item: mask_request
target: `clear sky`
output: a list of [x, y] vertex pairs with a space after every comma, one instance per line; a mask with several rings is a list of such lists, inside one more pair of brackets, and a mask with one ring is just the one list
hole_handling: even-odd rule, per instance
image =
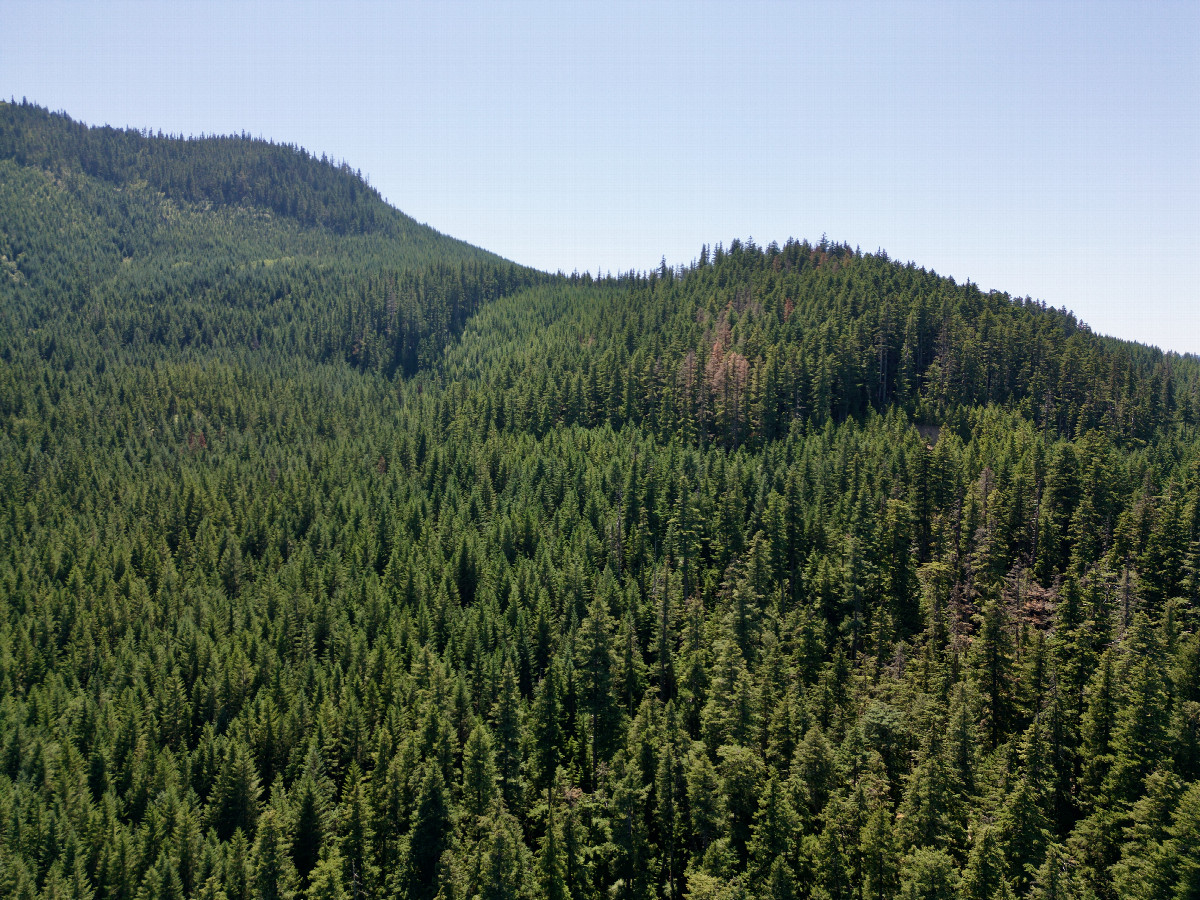
[[0, 95], [37, 102], [83, 121], [189, 134], [244, 131], [349, 161], [394, 204], [420, 221], [520, 262], [552, 270], [623, 271], [694, 260], [702, 243], [830, 237], [1001, 290], [1073, 309], [1096, 330], [1184, 352], [1200, 352], [1200, 3], [973, 3], [546, 2], [413, 3], [77, 2], [5, 0], [0, 45]]

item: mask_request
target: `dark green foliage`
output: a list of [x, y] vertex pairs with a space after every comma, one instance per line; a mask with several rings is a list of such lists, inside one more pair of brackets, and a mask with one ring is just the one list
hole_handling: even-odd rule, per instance
[[275, 809], [270, 809], [265, 812], [258, 825], [255, 847], [255, 894], [263, 900], [289, 900], [295, 895], [296, 873], [287, 852], [285, 841], [285, 826]]
[[1069, 315], [826, 242], [706, 249], [694, 266], [600, 279], [534, 274], [412, 224], [346, 169], [249, 138], [186, 140], [83, 127], [34, 107], [0, 104], [0, 892], [11, 897], [145, 898], [704, 898], [1183, 897], [1200, 895], [1200, 618], [1200, 369], [1194, 361], [1095, 336]]
[[339, 234], [372, 232], [419, 233], [417, 223], [387, 205], [345, 162], [337, 165], [323, 157], [319, 161], [301, 148], [264, 142], [243, 136], [163, 137], [128, 129], [90, 128], [30, 104], [0, 104], [0, 158], [54, 172], [61, 177], [80, 174], [120, 186], [141, 180], [176, 202], [259, 207], [307, 225], [325, 226]]
[[925, 848], [915, 851], [903, 861], [903, 877], [897, 897], [901, 900], [956, 900], [958, 896], [959, 873], [952, 858], [943, 851]]
[[1013, 895], [1005, 874], [1005, 860], [994, 831], [991, 827], [985, 825], [980, 828], [962, 877], [960, 888], [960, 896], [965, 900], [1005, 900]]
[[405, 888], [409, 898], [431, 898], [436, 892], [436, 875], [442, 854], [449, 844], [450, 818], [451, 810], [439, 766], [427, 764], [422, 780], [409, 838]]
[[212, 824], [223, 840], [228, 840], [236, 830], [242, 830], [248, 834], [253, 833], [258, 819], [260, 789], [258, 775], [253, 761], [242, 742], [235, 738], [230, 742], [228, 751], [221, 765], [221, 774], [217, 782], [211, 802]]

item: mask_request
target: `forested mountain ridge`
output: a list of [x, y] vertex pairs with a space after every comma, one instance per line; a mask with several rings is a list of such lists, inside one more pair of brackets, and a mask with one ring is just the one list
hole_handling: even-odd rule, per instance
[[244, 138], [151, 138], [134, 131], [87, 127], [35, 106], [0, 103], [0, 259], [9, 296], [0, 327], [11, 326], [45, 355], [61, 345], [90, 358], [102, 347], [176, 352], [211, 348], [348, 360], [360, 367], [409, 372], [434, 358], [477, 306], [486, 300], [545, 277], [422, 226], [387, 205], [353, 173], [292, 148]]
[[910, 264], [896, 265], [883, 254], [863, 254], [845, 246], [791, 241], [762, 248], [735, 240], [727, 251], [704, 248], [699, 263], [631, 280], [622, 291], [554, 293], [509, 298], [481, 311], [471, 327], [513, 336], [483, 367], [490, 374], [499, 369], [550, 404], [550, 419], [650, 423], [659, 433], [735, 445], [747, 441], [757, 447], [784, 434], [797, 421], [818, 425], [899, 407], [915, 421], [933, 425], [955, 420], [964, 410], [993, 403], [1012, 407], [1037, 425], [1067, 437], [1098, 429], [1115, 436], [1149, 439], [1170, 422], [1196, 423], [1200, 408], [1196, 361], [1096, 336], [1065, 311], [956, 283]]
[[[404, 225], [338, 168], [298, 185], [298, 152], [240, 140], [180, 142], [82, 126], [19, 106], [0, 128], [0, 878], [0, 893], [17, 898], [637, 898], [1191, 897], [1200, 867], [1200, 444], [1197, 361], [1095, 336], [1068, 315], [828, 242], [705, 249], [692, 266], [598, 280], [537, 274], [437, 236], [405, 240]], [[262, 170], [260, 194], [179, 194]], [[307, 221], [271, 205], [310, 192]]]
[[323, 226], [338, 234], [382, 233], [436, 245], [443, 258], [466, 252], [481, 256], [482, 252], [421, 226], [388, 204], [345, 163], [336, 164], [323, 157], [319, 160], [300, 148], [251, 138], [245, 135], [196, 137], [155, 136], [132, 129], [92, 127], [24, 101], [20, 104], [0, 102], [0, 158], [67, 176], [77, 173], [119, 186], [142, 182], [176, 202], [258, 207], [308, 226]]

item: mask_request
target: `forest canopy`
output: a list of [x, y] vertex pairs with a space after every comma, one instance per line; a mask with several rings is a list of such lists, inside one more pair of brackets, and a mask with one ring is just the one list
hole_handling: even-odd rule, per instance
[[605, 278], [539, 273], [437, 233], [391, 208], [347, 166], [245, 136], [186, 138], [86, 126], [27, 103], [0, 103], [0, 893], [13, 898], [399, 898], [405, 900], [664, 898], [1147, 898], [1195, 896], [1200, 882], [1200, 369], [1196, 360], [1094, 334], [1071, 314], [828, 241], [704, 246], [691, 264]]

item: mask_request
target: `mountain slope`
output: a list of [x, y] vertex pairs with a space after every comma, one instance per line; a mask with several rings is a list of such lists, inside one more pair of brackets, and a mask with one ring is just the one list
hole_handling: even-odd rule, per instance
[[[543, 277], [417, 224], [385, 204], [353, 174], [290, 148], [242, 138], [184, 140], [145, 137], [135, 132], [88, 128], [35, 107], [0, 104], [0, 264], [4, 265], [5, 321], [15, 342], [34, 341], [43, 353], [67, 347], [89, 365], [104, 347], [139, 353], [211, 348], [347, 359], [359, 366], [411, 373], [433, 358], [480, 302]], [[273, 178], [235, 196], [225, 196], [221, 172], [270, 171]], [[297, 205], [321, 211], [316, 217], [288, 211]], [[289, 198], [277, 197], [279, 184], [289, 185]]]
[[11, 159], [19, 165], [43, 169], [61, 176], [79, 174], [121, 187], [140, 182], [178, 203], [206, 203], [218, 206], [253, 206], [308, 226], [320, 226], [340, 235], [378, 233], [435, 250], [441, 257], [483, 255], [481, 251], [422, 226], [388, 205], [347, 166], [312, 157], [304, 149], [241, 136], [216, 136], [193, 138], [154, 136], [131, 129], [96, 128], [72, 121], [68, 116], [25, 103], [0, 103], [0, 159]]
[[[959, 422], [970, 408], [995, 404], [1012, 408], [1038, 426], [1070, 438], [1097, 429], [1115, 438], [1152, 439], [1165, 424], [1196, 423], [1200, 404], [1197, 362], [1094, 335], [1070, 314], [998, 293], [989, 294], [881, 255], [864, 255], [844, 246], [812, 246], [802, 241], [760, 248], [734, 241], [729, 250], [704, 251], [697, 266], [604, 285], [510, 297], [481, 309], [470, 325], [471, 348], [488, 356], [475, 360], [452, 355], [455, 376], [493, 377], [500, 370], [516, 394], [530, 393], [524, 407], [547, 401], [549, 421], [633, 423], [686, 440], [759, 447], [786, 434], [793, 423], [821, 424], [898, 408], [914, 420], [932, 425]], [[583, 386], [599, 382], [599, 396], [582, 397]]]
[[411, 225], [347, 173], [288, 149], [240, 139], [180, 141], [84, 127], [26, 106], [0, 111], [0, 327], [0, 894], [24, 898], [571, 898], [1188, 897], [1200, 844], [1200, 446], [1197, 362], [1093, 335], [1069, 315], [839, 246], [730, 244], [688, 268], [596, 281], [536, 274]]

